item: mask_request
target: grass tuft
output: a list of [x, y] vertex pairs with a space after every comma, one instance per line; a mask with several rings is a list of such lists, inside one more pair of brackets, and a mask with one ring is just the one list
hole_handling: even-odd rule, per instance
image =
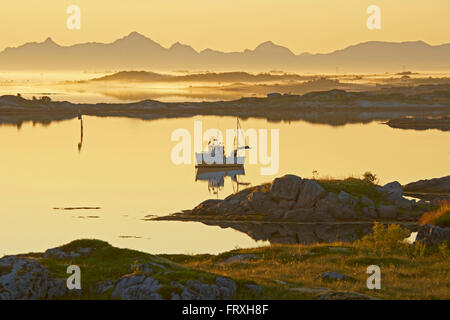
[[432, 224], [442, 227], [450, 227], [450, 201], [446, 200], [448, 201], [440, 201], [439, 206], [436, 210], [424, 213], [420, 219], [419, 220], [419, 224], [421, 225]]

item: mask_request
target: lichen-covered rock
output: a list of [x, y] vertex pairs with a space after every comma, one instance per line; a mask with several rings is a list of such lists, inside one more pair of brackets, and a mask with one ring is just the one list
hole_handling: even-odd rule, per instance
[[341, 190], [337, 197], [341, 203], [351, 208], [355, 208], [355, 207], [358, 203], [358, 198], [352, 196], [346, 192]]
[[331, 271], [327, 271], [329, 272], [325, 272], [316, 277], [316, 279], [329, 280], [336, 280], [340, 281], [345, 280], [349, 280], [352, 278], [346, 275]]
[[366, 196], [362, 196], [359, 202], [360, 202], [361, 205], [365, 207], [373, 207], [375, 206], [374, 201]]
[[404, 188], [406, 192], [429, 193], [450, 193], [450, 175], [445, 177], [426, 180], [421, 180], [407, 184]]
[[428, 225], [421, 226], [418, 231], [415, 241], [425, 243], [429, 245], [433, 245], [434, 246], [439, 245], [444, 242], [450, 242], [450, 228], [444, 228], [434, 225], [426, 224]]
[[61, 296], [66, 293], [66, 284], [64, 280], [51, 278], [48, 269], [43, 266], [39, 263], [30, 258], [11, 256], [7, 256], [0, 259], [0, 267], [9, 271], [0, 275], [0, 300], [26, 300], [49, 299]]
[[283, 220], [296, 221], [302, 222], [311, 220], [314, 216], [314, 209], [302, 208], [300, 209], [296, 209], [286, 212], [283, 217]]
[[228, 300], [230, 299], [236, 294], [237, 290], [237, 285], [234, 280], [225, 277], [217, 276], [216, 279], [216, 283], [219, 288], [220, 294], [220, 299], [223, 300]]
[[260, 191], [255, 191], [248, 196], [248, 202], [251, 208], [256, 212], [265, 213], [277, 208], [277, 205], [268, 194]]
[[254, 254], [240, 254], [228, 258], [223, 262], [226, 264], [230, 264], [230, 263], [246, 261], [259, 258], [258, 257], [258, 256]]
[[304, 179], [301, 185], [300, 192], [298, 196], [297, 201], [295, 205], [296, 208], [312, 208], [320, 198], [321, 200], [327, 193], [325, 189], [316, 181], [312, 180]]
[[[252, 214], [261, 214], [260, 219], [264, 221], [285, 220], [302, 222], [361, 221], [372, 221], [378, 219], [392, 220], [397, 218], [401, 220], [414, 220], [421, 209], [414, 201], [404, 198], [402, 187], [398, 182], [391, 182], [382, 187], [373, 187], [378, 190], [377, 203], [366, 195], [357, 194], [351, 194], [347, 191], [331, 189], [328, 193], [325, 188], [327, 184], [322, 184], [315, 180], [301, 178], [294, 175], [287, 175], [274, 179], [272, 183], [248, 188], [225, 198], [225, 200], [208, 200], [203, 202], [190, 212], [196, 215], [218, 215], [226, 217], [241, 216]], [[404, 210], [400, 216], [396, 213], [398, 208]], [[384, 204], [377, 208], [379, 200]], [[381, 194], [382, 199], [378, 199]]]
[[62, 248], [58, 247], [58, 248], [47, 249], [43, 255], [44, 258], [53, 258], [59, 260], [70, 258], [74, 258], [85, 257], [89, 256], [92, 252], [92, 248], [77, 248], [69, 252], [64, 251]]
[[194, 214], [202, 215], [211, 214], [215, 214], [216, 212], [217, 206], [224, 200], [210, 199], [204, 201], [194, 208], [193, 211]]
[[253, 295], [258, 296], [262, 295], [263, 291], [261, 286], [252, 284], [246, 284], [245, 286]]
[[389, 219], [387, 220], [395, 219], [397, 215], [397, 207], [392, 205], [380, 205], [378, 209], [377, 207], [377, 211], [379, 218], [384, 219]]
[[326, 196], [318, 201], [315, 206], [316, 210], [328, 212], [333, 212], [336, 207], [339, 206], [338, 199], [336, 195], [332, 192], [328, 192]]
[[378, 218], [378, 216], [376, 208], [373, 206], [367, 206], [369, 207], [365, 207], [361, 208], [362, 218], [366, 218], [369, 220], [373, 220]]
[[377, 299], [360, 293], [354, 292], [333, 291], [322, 294], [320, 294], [317, 298], [317, 300], [377, 300]]
[[116, 284], [112, 293], [112, 298], [119, 298], [123, 300], [162, 300], [162, 298], [158, 291], [163, 285], [159, 283], [156, 279], [150, 276], [148, 278], [144, 275], [132, 275], [130, 276], [125, 276], [118, 280]]
[[402, 185], [399, 182], [395, 181], [387, 184], [382, 187], [379, 187], [378, 190], [379, 191], [383, 194], [384, 194], [387, 199], [391, 201], [396, 200], [394, 199], [402, 198], [403, 194], [403, 189]]
[[232, 298], [236, 293], [237, 287], [236, 283], [232, 279], [221, 277], [216, 277], [216, 282], [213, 284], [209, 284], [201, 282], [197, 280], [190, 280], [186, 282], [184, 289], [181, 295], [181, 300], [228, 300]]
[[274, 179], [272, 183], [270, 188], [270, 192], [273, 198], [277, 200], [293, 200], [293, 201], [297, 200], [302, 184], [302, 180], [300, 177], [293, 175], [286, 175], [279, 178]]
[[331, 222], [335, 220], [328, 212], [322, 211], [318, 211], [311, 208], [310, 209], [306, 208], [296, 209], [286, 212], [283, 217], [283, 220], [303, 222]]
[[114, 281], [110, 280], [105, 281], [97, 285], [96, 289], [96, 293], [101, 294], [101, 295], [106, 293], [108, 291], [114, 289]]

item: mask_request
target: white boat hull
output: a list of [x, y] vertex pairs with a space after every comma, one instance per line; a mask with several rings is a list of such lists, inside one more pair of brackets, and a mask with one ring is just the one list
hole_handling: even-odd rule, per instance
[[219, 157], [216, 159], [212, 158], [209, 154], [205, 153], [195, 153], [196, 165], [197, 167], [201, 166], [202, 167], [209, 167], [207, 166], [216, 167], [220, 167], [239, 166], [243, 166], [245, 162], [245, 156], [239, 157], [232, 157], [230, 156], [225, 158], [223, 157]]

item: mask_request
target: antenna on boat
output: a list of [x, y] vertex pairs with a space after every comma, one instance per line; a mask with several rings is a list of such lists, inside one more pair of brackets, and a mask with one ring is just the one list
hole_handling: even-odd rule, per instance
[[238, 150], [239, 144], [239, 118], [237, 118], [236, 133], [237, 140], [235, 141], [237, 141], [236, 145], [236, 149]]

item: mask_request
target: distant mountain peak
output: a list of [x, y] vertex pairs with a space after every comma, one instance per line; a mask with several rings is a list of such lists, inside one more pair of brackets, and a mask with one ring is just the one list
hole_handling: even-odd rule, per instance
[[150, 39], [148, 38], [142, 34], [138, 32], [134, 31], [130, 33], [126, 36], [123, 38], [134, 39]]
[[170, 48], [170, 49], [183, 48], [188, 48], [192, 49], [193, 48], [188, 45], [184, 44], [183, 44], [179, 42], [177, 42], [173, 44]]
[[169, 49], [170, 51], [174, 51], [187, 54], [198, 54], [198, 52], [190, 46], [185, 44], [179, 43], [181, 42], [175, 42]]
[[116, 42], [150, 42], [157, 43], [155, 42], [149, 38], [137, 32], [132, 32], [130, 33], [124, 37], [121, 38], [115, 41]]
[[255, 48], [254, 52], [271, 52], [282, 53], [290, 55], [294, 55], [294, 53], [290, 50], [287, 48], [276, 44], [271, 41], [267, 41], [262, 43]]
[[[7, 48], [0, 53], [0, 68], [10, 70], [50, 70], [68, 68], [79, 70], [131, 69], [131, 70], [157, 68], [161, 70], [174, 70], [179, 68], [197, 70], [240, 70], [244, 71], [257, 70], [284, 70], [288, 71], [301, 70], [305, 72], [333, 72], [337, 66], [349, 72], [382, 72], [398, 70], [399, 66], [405, 65], [414, 70], [448, 70], [450, 66], [449, 58], [450, 52], [450, 43], [438, 45], [430, 45], [422, 41], [391, 42], [371, 41], [357, 44], [329, 53], [314, 54], [306, 53], [296, 55], [290, 50], [271, 41], [266, 41], [260, 44], [253, 50], [249, 49], [233, 52], [225, 52], [209, 49], [198, 52], [190, 46], [177, 42], [167, 49], [139, 32], [132, 32], [114, 42], [102, 43], [83, 43], [67, 46], [58, 45], [50, 37], [42, 42], [30, 42], [14, 48]], [[80, 55], [87, 58], [79, 59]]]
[[42, 44], [47, 45], [60, 46], [56, 43], [55, 43], [51, 37], [48, 37], [44, 42], [43, 40]]
[[279, 46], [275, 44], [271, 41], [266, 41], [258, 45], [255, 49], [256, 50], [271, 48], [274, 48], [279, 47]]

